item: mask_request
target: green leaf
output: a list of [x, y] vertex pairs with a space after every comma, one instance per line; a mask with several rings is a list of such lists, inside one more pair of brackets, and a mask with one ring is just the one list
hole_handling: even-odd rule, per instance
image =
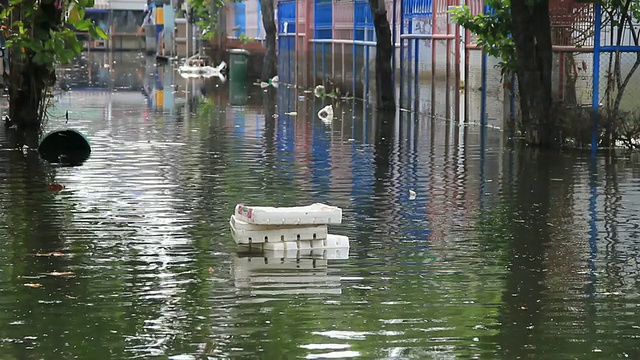
[[84, 19], [75, 24], [71, 24], [79, 31], [89, 31], [92, 24], [92, 22], [91, 21], [87, 19]]
[[79, 23], [82, 19], [79, 9], [80, 8], [73, 3], [69, 11], [68, 21], [73, 25]]
[[80, 53], [83, 51], [83, 47], [84, 47], [82, 42], [81, 42], [76, 39], [76, 42], [71, 44], [71, 46], [76, 53]]
[[37, 52], [33, 58], [33, 62], [37, 64], [44, 65], [48, 64], [49, 62], [48, 56], [43, 52]]
[[105, 40], [109, 38], [109, 37], [103, 29], [99, 27], [97, 27], [96, 30], [100, 38], [101, 39]]
[[74, 50], [70, 49], [63, 49], [59, 54], [60, 61], [64, 63], [68, 63], [72, 61], [75, 57], [77, 53]]

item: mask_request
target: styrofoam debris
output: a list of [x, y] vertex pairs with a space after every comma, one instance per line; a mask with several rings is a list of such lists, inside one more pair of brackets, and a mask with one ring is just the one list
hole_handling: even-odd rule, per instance
[[248, 223], [237, 219], [235, 215], [231, 215], [230, 226], [233, 239], [238, 244], [253, 244], [269, 242], [287, 242], [303, 240], [327, 239], [327, 225], [291, 226], [257, 225]]
[[342, 210], [337, 207], [319, 203], [315, 203], [307, 206], [289, 207], [271, 207], [249, 206], [241, 204], [236, 205], [235, 212], [236, 219], [247, 223], [259, 225], [302, 225], [335, 224], [340, 224], [342, 220]]

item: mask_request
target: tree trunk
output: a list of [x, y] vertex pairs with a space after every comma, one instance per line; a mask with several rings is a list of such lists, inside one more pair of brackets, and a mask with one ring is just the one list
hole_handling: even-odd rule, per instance
[[[46, 102], [46, 91], [55, 81], [55, 71], [50, 69], [45, 65], [37, 64], [33, 62], [34, 53], [32, 51], [13, 48], [10, 51], [9, 102], [9, 116], [12, 122], [22, 131], [39, 130], [42, 124]], [[25, 24], [33, 28], [31, 36], [44, 40], [50, 38], [50, 30], [56, 31], [61, 22], [62, 16], [61, 10], [56, 7], [54, 1], [48, 2], [39, 2], [37, 23]], [[18, 9], [11, 15], [15, 18], [21, 18], [21, 11]], [[35, 6], [34, 1], [29, 4], [24, 2], [22, 6]]]
[[276, 36], [277, 30], [274, 11], [274, 0], [260, 0], [261, 6], [263, 24], [265, 31], [265, 48], [266, 48], [263, 67], [261, 76], [261, 80], [266, 82], [277, 74]]
[[393, 50], [391, 29], [387, 17], [387, 12], [385, 8], [385, 4], [383, 0], [369, 0], [371, 11], [373, 15], [373, 19], [377, 42], [376, 47], [375, 71], [376, 73], [376, 105], [377, 109], [387, 111], [395, 111], [396, 107], [395, 98], [395, 90], [393, 84], [393, 70], [391, 64]]
[[[12, 55], [9, 90], [9, 116], [12, 122], [17, 126], [19, 130], [28, 130], [39, 129], [43, 121], [44, 92], [50, 84], [53, 74], [44, 66], [35, 64], [28, 60], [23, 56]], [[19, 62], [27, 60], [24, 64]]]
[[552, 50], [548, 0], [511, 0], [511, 10], [513, 22], [513, 37], [516, 50], [517, 70], [522, 118], [522, 127], [525, 132], [525, 139], [528, 144], [543, 147], [554, 147], [560, 144], [557, 126], [553, 120], [551, 112], [552, 98], [551, 88]]

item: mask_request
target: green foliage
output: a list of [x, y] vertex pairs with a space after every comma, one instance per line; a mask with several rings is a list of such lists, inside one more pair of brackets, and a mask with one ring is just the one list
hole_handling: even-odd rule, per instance
[[218, 18], [212, 14], [212, 1], [214, 1], [213, 6], [220, 9], [224, 6], [225, 2], [224, 0], [187, 0], [189, 6], [193, 11], [193, 16], [196, 24], [203, 30], [202, 35], [202, 39], [209, 39], [213, 38], [217, 31], [218, 23]]
[[[43, 0], [39, 1], [25, 0], [10, 0], [9, 6], [0, 11], [0, 23], [5, 31], [6, 45], [12, 52], [25, 53], [33, 63], [45, 66], [52, 70], [59, 63], [65, 64], [71, 62], [83, 49], [83, 43], [77, 39], [76, 32], [88, 32], [93, 38], [107, 39], [108, 35], [91, 20], [85, 17], [85, 9], [94, 7], [94, 0]], [[54, 6], [62, 14], [58, 17], [48, 12], [44, 5]]]
[[468, 30], [476, 36], [475, 43], [482, 48], [490, 55], [500, 59], [499, 66], [503, 75], [510, 73], [515, 72], [516, 68], [515, 45], [511, 37], [512, 29], [512, 20], [510, 12], [510, 0], [489, 0], [484, 3], [491, 9], [491, 13], [472, 15], [469, 7], [465, 5], [459, 6], [452, 10], [450, 12], [454, 21]]
[[241, 44], [245, 45], [254, 41], [254, 39], [248, 36], [244, 33], [242, 33], [238, 38]]

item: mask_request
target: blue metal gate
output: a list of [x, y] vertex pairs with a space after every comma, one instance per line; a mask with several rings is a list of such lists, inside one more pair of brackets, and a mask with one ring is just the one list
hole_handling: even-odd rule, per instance
[[277, 14], [278, 22], [278, 75], [281, 82], [292, 84], [295, 80], [295, 53], [296, 49], [295, 45], [296, 21], [296, 2], [291, 0], [287, 0], [278, 2]]

